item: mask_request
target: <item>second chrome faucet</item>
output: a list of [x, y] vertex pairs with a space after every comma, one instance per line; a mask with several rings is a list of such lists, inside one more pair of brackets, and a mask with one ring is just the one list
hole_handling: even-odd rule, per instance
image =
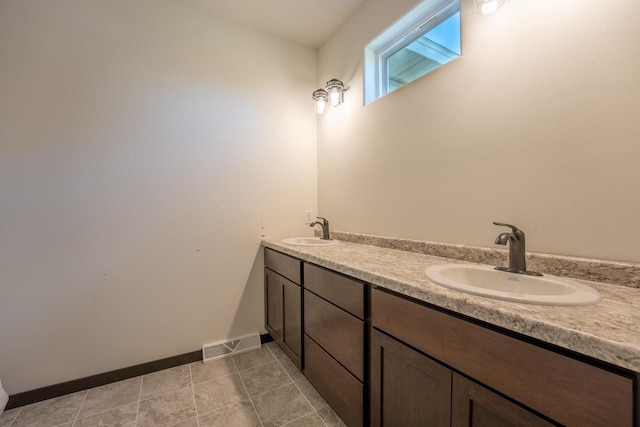
[[536, 272], [528, 271], [526, 267], [525, 234], [523, 231], [512, 225], [504, 223], [494, 222], [493, 225], [510, 227], [513, 231], [509, 232], [505, 232], [498, 235], [495, 241], [496, 244], [506, 245], [509, 241], [509, 267], [496, 267], [497, 270], [506, 271], [512, 273], [522, 274], [534, 276], [542, 276], [542, 274]]

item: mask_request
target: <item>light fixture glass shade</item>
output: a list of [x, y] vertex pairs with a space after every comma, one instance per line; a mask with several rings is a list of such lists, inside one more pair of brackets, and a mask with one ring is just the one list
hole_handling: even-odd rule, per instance
[[498, 10], [505, 2], [505, 0], [474, 0], [474, 8], [475, 12], [479, 14], [486, 15], [494, 12]]
[[325, 110], [326, 106], [326, 101], [322, 100], [318, 100], [316, 103], [315, 110], [317, 114], [323, 114]]
[[329, 99], [333, 108], [343, 102], [343, 94], [345, 90], [343, 82], [337, 79], [331, 79], [326, 83], [325, 88], [329, 95]]
[[322, 89], [319, 89], [313, 92], [312, 99], [316, 102], [315, 109], [317, 114], [324, 114], [326, 104], [328, 100], [328, 94], [326, 90]]

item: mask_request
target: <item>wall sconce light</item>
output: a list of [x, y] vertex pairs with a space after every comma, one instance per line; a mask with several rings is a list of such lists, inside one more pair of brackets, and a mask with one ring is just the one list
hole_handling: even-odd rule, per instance
[[312, 97], [313, 99], [316, 103], [316, 113], [319, 114], [323, 114], [325, 110], [326, 104], [328, 100], [328, 92], [323, 89], [319, 89], [314, 91]]
[[476, 13], [484, 15], [492, 13], [498, 10], [505, 2], [505, 0], [474, 0], [474, 9]]
[[344, 97], [343, 95], [345, 90], [343, 82], [337, 79], [330, 79], [325, 85], [325, 90], [328, 92], [330, 101], [332, 106], [335, 107], [344, 101]]
[[336, 107], [344, 101], [344, 93], [347, 90], [344, 86], [343, 82], [337, 79], [332, 79], [325, 83], [325, 88], [314, 91], [312, 97], [316, 104], [316, 113], [321, 114], [324, 112], [327, 102], [331, 102], [331, 106]]

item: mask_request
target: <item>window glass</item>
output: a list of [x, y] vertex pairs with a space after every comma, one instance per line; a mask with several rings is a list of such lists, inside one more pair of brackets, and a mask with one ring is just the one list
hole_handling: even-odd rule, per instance
[[460, 11], [456, 12], [446, 19], [394, 53], [386, 59], [387, 77], [387, 93], [400, 87], [460, 56]]
[[459, 0], [449, 0], [433, 1], [425, 0], [421, 6], [413, 10], [370, 44], [365, 51], [365, 84], [371, 86], [365, 90], [369, 102], [393, 91], [445, 64], [461, 55], [460, 18], [460, 7]]

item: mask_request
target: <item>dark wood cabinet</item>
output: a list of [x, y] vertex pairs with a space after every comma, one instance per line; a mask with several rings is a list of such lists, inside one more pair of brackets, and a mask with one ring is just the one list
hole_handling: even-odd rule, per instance
[[361, 381], [364, 381], [364, 332], [365, 326], [362, 321], [327, 301], [306, 290], [304, 294], [305, 320], [305, 334], [309, 336], [337, 360], [355, 376]]
[[551, 427], [556, 425], [475, 382], [466, 378], [416, 350], [374, 329], [372, 333], [371, 398], [371, 427], [395, 426], [472, 427]]
[[401, 427], [421, 426], [486, 427], [545, 427], [557, 425], [588, 427], [640, 427], [640, 375], [578, 355], [556, 347], [381, 288], [374, 288], [360, 281], [265, 247], [265, 328], [348, 426]]
[[[421, 373], [429, 360], [447, 367], [454, 375], [452, 393], [452, 426], [537, 426], [560, 425], [587, 427], [612, 426], [629, 427], [634, 426], [634, 381], [631, 377], [570, 357], [419, 303], [374, 288], [372, 294], [372, 404], [372, 419], [393, 420], [392, 415], [384, 414], [387, 407], [395, 414], [415, 411], [418, 384], [410, 386]], [[405, 389], [395, 385], [395, 394], [384, 392], [389, 368], [401, 372], [394, 381], [406, 382]], [[422, 409], [435, 419], [435, 413], [423, 402]], [[397, 342], [381, 333], [377, 329], [395, 338]], [[401, 342], [406, 343], [404, 350], [400, 351]]]
[[282, 322], [281, 318], [282, 314], [282, 292], [281, 288], [282, 286], [279, 275], [265, 267], [264, 271], [265, 275], [264, 281], [265, 287], [265, 327], [275, 342], [281, 342], [282, 332]]
[[459, 427], [550, 427], [559, 425], [550, 422], [473, 381], [453, 372], [452, 403], [452, 427]]
[[[264, 281], [265, 297], [265, 327], [275, 341], [289, 357], [298, 368], [303, 369], [302, 345], [302, 289], [301, 284], [288, 279], [301, 280], [301, 264], [299, 260], [265, 248], [265, 277]], [[289, 278], [282, 275], [286, 274]]]
[[364, 425], [364, 384], [352, 375], [335, 359], [305, 334], [305, 369], [304, 374], [309, 381], [325, 399], [345, 423], [350, 427]]
[[368, 383], [368, 369], [367, 334], [369, 327], [367, 316], [366, 301], [367, 289], [364, 283], [322, 268], [304, 263], [304, 298], [305, 376], [349, 427], [363, 426], [368, 425], [367, 397]]
[[371, 427], [384, 427], [401, 426], [406, 427], [419, 426], [450, 427], [451, 399], [451, 381], [452, 371], [431, 359], [400, 342], [374, 329], [371, 339]]
[[302, 369], [302, 307], [302, 291], [301, 287], [285, 279], [282, 284], [282, 326], [281, 347], [299, 369]]

